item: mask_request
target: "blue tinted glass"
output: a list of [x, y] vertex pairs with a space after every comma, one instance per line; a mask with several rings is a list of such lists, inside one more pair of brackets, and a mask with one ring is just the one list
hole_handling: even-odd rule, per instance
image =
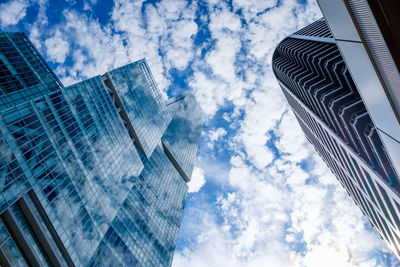
[[[0, 33], [1, 54], [0, 60], [0, 180], [0, 214], [8, 214], [21, 225], [33, 254], [40, 261], [48, 263], [50, 246], [63, 266], [72, 261], [76, 266], [121, 266], [155, 266], [171, 264], [188, 187], [185, 182], [191, 175], [204, 118], [204, 114], [190, 93], [166, 105], [152, 77], [145, 59], [111, 71], [103, 77], [98, 76], [65, 88], [58, 81], [24, 34]], [[31, 263], [24, 253], [20, 254], [21, 240], [12, 239], [14, 230], [0, 220], [0, 257], [11, 264], [24, 266]], [[20, 201], [27, 202], [49, 245], [44, 247], [32, 225], [26, 210], [18, 207]]]
[[[188, 188], [185, 182], [171, 163], [165, 154], [161, 145], [157, 145], [149, 160], [144, 160], [145, 167], [137, 180], [136, 180], [132, 189], [113, 223], [104, 239], [116, 256], [120, 258], [128, 256], [120, 246], [126, 246], [131, 253], [124, 264], [129, 265], [128, 262], [136, 261], [142, 266], [167, 266], [171, 264], [183, 211], [186, 196]], [[122, 245], [116, 246], [117, 241]], [[99, 250], [104, 249], [99, 246]]]
[[167, 110], [161, 94], [155, 84], [145, 60], [141, 60], [108, 72], [108, 74], [127, 114], [136, 134], [138, 141], [147, 157], [150, 156], [161, 137], [169, 122], [170, 116]]
[[0, 109], [11, 107], [55, 90], [59, 90], [62, 86], [61, 84], [33, 46], [24, 33], [0, 33]]
[[175, 112], [171, 121], [162, 137], [162, 141], [179, 164], [188, 178], [190, 179], [193, 169], [200, 137], [205, 117], [205, 114], [191, 93], [186, 93], [184, 98], [171, 104], [173, 107], [169, 109]]

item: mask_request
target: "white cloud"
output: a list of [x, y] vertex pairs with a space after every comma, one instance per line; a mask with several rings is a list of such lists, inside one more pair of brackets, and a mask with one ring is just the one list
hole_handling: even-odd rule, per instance
[[212, 35], [216, 40], [216, 48], [209, 53], [206, 58], [207, 62], [212, 69], [215, 75], [219, 76], [228, 82], [236, 80], [235, 69], [235, 63], [236, 55], [241, 47], [240, 39], [236, 32], [241, 28], [240, 18], [236, 15], [227, 11], [223, 11], [214, 13], [209, 16], [211, 21], [209, 27]]
[[[58, 66], [56, 70], [66, 84], [107, 71], [112, 68], [146, 57], [156, 81], [161, 89], [165, 89], [171, 84], [170, 69], [175, 68], [187, 72], [187, 81], [209, 119], [205, 139], [211, 149], [218, 141], [227, 145], [217, 151], [227, 158], [225, 163], [205, 145], [189, 186], [192, 198], [203, 197], [208, 193], [201, 190], [205, 183], [215, 184], [215, 199], [210, 203], [214, 193], [207, 195], [207, 200], [193, 206], [187, 205], [183, 224], [184, 234], [180, 235], [191, 240], [183, 250], [176, 251], [173, 266], [300, 266], [320, 266], [322, 257], [337, 266], [373, 266], [374, 260], [369, 257], [371, 251], [386, 251], [377, 235], [365, 228], [365, 219], [304, 137], [273, 75], [270, 64], [275, 47], [284, 37], [321, 16], [316, 1], [310, 1], [305, 7], [295, 0], [281, 0], [279, 7], [274, 7], [276, 1], [233, 0], [232, 7], [222, 1], [208, 1], [209, 15], [202, 15], [196, 19], [199, 5], [196, 1], [165, 0], [143, 6], [144, 1], [117, 0], [114, 6], [109, 21], [105, 26], [92, 18], [74, 11], [64, 11], [65, 22], [53, 27], [54, 36], [46, 36], [47, 57], [56, 62], [63, 62], [67, 56], [71, 56], [74, 63], [72, 67]], [[30, 35], [37, 45], [43, 34], [42, 27], [47, 25], [46, 4], [41, 0], [39, 20], [32, 26]], [[210, 31], [201, 47], [194, 47], [194, 36], [206, 26]], [[203, 57], [201, 52], [208, 44], [210, 48]], [[223, 128], [217, 124], [219, 119], [226, 124]], [[307, 171], [301, 167], [301, 163], [307, 163]], [[59, 52], [51, 51], [50, 47], [57, 48]], [[198, 20], [204, 24], [202, 29], [198, 24]], [[69, 49], [64, 41], [72, 44]]]
[[22, 19], [25, 17], [27, 8], [30, 2], [21, 0], [14, 0], [16, 1], [11, 1], [6, 3], [0, 4], [0, 22], [2, 27], [6, 27], [10, 26], [15, 25]]
[[180, 20], [172, 25], [170, 39], [171, 37], [171, 42], [167, 45], [166, 50], [166, 56], [171, 66], [181, 70], [185, 69], [188, 65], [189, 61], [194, 57], [193, 38], [197, 32], [198, 28], [196, 23], [192, 20]]
[[236, 9], [242, 9], [243, 12], [246, 18], [251, 18], [258, 14], [257, 13], [265, 11], [267, 8], [271, 8], [275, 6], [277, 2], [276, 0], [268, 0], [264, 1], [254, 0], [233, 0], [233, 5], [234, 5]]
[[200, 168], [195, 166], [194, 170], [193, 171], [191, 180], [188, 184], [189, 188], [188, 192], [191, 193], [195, 193], [199, 191], [205, 183], [206, 182], [205, 180], [204, 171]]
[[[199, 166], [194, 169], [189, 191], [195, 197], [205, 193], [202, 189], [207, 180], [222, 186], [214, 203], [203, 203], [195, 208], [187, 206], [184, 224], [187, 229], [185, 235], [191, 235], [191, 243], [185, 248], [175, 253], [173, 266], [263, 266], [267, 263], [272, 266], [319, 266], [323, 254], [325, 259], [332, 257], [331, 262], [340, 266], [355, 266], [373, 263], [368, 256], [370, 251], [382, 249], [382, 243], [375, 234], [364, 229], [365, 220], [336, 180], [306, 141], [277, 84], [269, 65], [276, 44], [284, 37], [320, 15], [315, 3], [305, 8], [295, 1], [283, 1], [282, 6], [258, 15], [274, 1], [252, 6], [236, 1], [235, 10], [240, 6], [244, 12], [245, 26], [241, 22], [242, 18], [220, 2], [213, 6], [209, 26], [213, 45], [203, 59], [198, 56], [199, 48], [194, 48], [193, 40], [199, 29], [195, 21], [196, 4], [189, 5], [184, 1], [162, 1], [154, 5], [147, 5], [142, 15], [142, 1], [133, 2], [120, 0], [114, 7], [110, 23], [101, 27], [98, 22], [73, 12], [65, 13], [66, 21], [64, 31], [73, 34], [76, 48], [72, 54], [75, 64], [69, 71], [69, 81], [80, 75], [90, 76], [145, 56], [160, 87], [165, 89], [170, 83], [169, 70], [174, 67], [184, 71], [190, 62], [194, 75], [187, 77], [197, 99], [210, 119], [222, 108], [232, 104], [232, 110], [224, 113], [223, 118], [229, 124], [229, 130], [212, 124], [206, 138], [211, 149], [217, 141], [226, 141], [230, 166], [219, 164], [213, 155], [202, 155]], [[305, 161], [309, 162], [311, 167], [307, 172], [298, 165]], [[276, 159], [271, 144], [278, 150], [280, 157]], [[232, 139], [226, 140], [229, 131], [235, 131]], [[292, 247], [297, 241], [303, 248], [297, 250]], [[115, 34], [114, 29], [123, 34]], [[58, 69], [62, 73], [66, 70]]]
[[[57, 68], [58, 73], [62, 74], [61, 79], [65, 85], [69, 85], [74, 82], [104, 73], [108, 70], [118, 67], [129, 62], [127, 52], [123, 44], [121, 35], [112, 35], [110, 27], [101, 27], [98, 21], [89, 18], [74, 11], [64, 11], [64, 15], [65, 23], [58, 25], [54, 35], [49, 38], [44, 42], [47, 49], [47, 54], [50, 60], [57, 62], [63, 62], [67, 55], [73, 58], [73, 66], [61, 69]], [[74, 44], [69, 55], [70, 49], [68, 43]]]
[[203, 110], [212, 117], [216, 112], [220, 106], [225, 104], [225, 98], [224, 91], [227, 91], [228, 89], [225, 83], [221, 81], [211, 79], [201, 72], [196, 72], [190, 81], [189, 86], [193, 89], [197, 100], [200, 104]]
[[234, 33], [241, 29], [241, 24], [240, 17], [234, 13], [230, 12], [226, 9], [219, 10], [221, 11], [215, 10], [216, 11], [211, 13], [210, 18], [211, 22], [209, 26], [209, 28], [213, 34], [224, 31], [227, 32], [232, 32]]
[[228, 33], [219, 33], [217, 39], [216, 49], [210, 52], [206, 58], [207, 62], [212, 69], [214, 74], [229, 82], [230, 81], [236, 81], [235, 63], [236, 55], [239, 51], [241, 47], [240, 40]]
[[[372, 266], [374, 261], [370, 259], [370, 253], [379, 249], [386, 251], [378, 235], [364, 228], [366, 220], [310, 145], [306, 140], [278, 86], [269, 65], [275, 47], [280, 40], [297, 29], [321, 16], [316, 3], [312, 2], [305, 8], [295, 1], [283, 1], [281, 5], [263, 14], [257, 15], [275, 1], [264, 1], [265, 6], [252, 6], [237, 2], [243, 8], [248, 26], [244, 28], [234, 21], [237, 15], [232, 13], [223, 4], [213, 3], [219, 5], [211, 16], [210, 30], [217, 43], [206, 56], [207, 64], [215, 76], [208, 76], [201, 72], [195, 72], [191, 85], [195, 90], [196, 96], [208, 114], [212, 116], [230, 100], [234, 103], [236, 112], [240, 109], [245, 116], [239, 120], [239, 128], [236, 135], [230, 142], [230, 148], [234, 153], [230, 161], [231, 168], [227, 180], [218, 178], [218, 182], [225, 182], [222, 186], [230, 188], [229, 193], [222, 192], [216, 203], [218, 207], [215, 217], [210, 217], [210, 212], [202, 212], [201, 216], [207, 217], [207, 222], [196, 220], [196, 229], [202, 229], [200, 234], [194, 234], [198, 239], [186, 249], [177, 252], [172, 266], [277, 266], [318, 266], [327, 266], [327, 258], [333, 266]], [[245, 79], [241, 81], [237, 72], [240, 67], [236, 62], [241, 48], [247, 49], [245, 73]], [[270, 141], [282, 155], [269, 165], [275, 159], [272, 150], [265, 144]], [[305, 161], [311, 163], [307, 173], [299, 164]], [[208, 138], [217, 140], [219, 135], [211, 131]], [[229, 123], [232, 119], [228, 113], [224, 113], [223, 119]], [[302, 248], [294, 249], [290, 246], [296, 243]], [[215, 222], [222, 219], [222, 223]]]
[[[226, 10], [220, 10], [216, 9], [216, 12], [211, 14], [209, 26], [212, 37], [216, 43], [212, 50], [207, 53], [205, 60], [197, 58], [192, 67], [195, 72], [193, 76], [190, 80], [189, 86], [193, 89], [196, 97], [204, 110], [211, 118], [219, 108], [231, 101], [235, 106], [240, 107], [244, 106], [247, 102], [245, 94], [248, 89], [248, 84], [245, 84], [242, 79], [236, 76], [237, 71], [235, 65], [236, 57], [242, 47], [241, 38], [238, 32], [241, 28], [240, 17]], [[212, 70], [212, 75], [208, 75], [209, 70]]]
[[209, 138], [211, 142], [215, 141], [219, 140], [219, 139], [227, 134], [227, 131], [223, 128], [220, 127], [216, 129], [217, 130], [211, 131], [209, 133]]
[[[311, 176], [296, 164], [291, 162], [281, 163], [271, 167], [265, 172], [259, 172], [248, 166], [239, 155], [231, 159], [232, 168], [229, 174], [229, 185], [233, 187], [233, 193], [224, 194], [216, 201], [219, 208], [214, 218], [209, 211], [203, 211], [201, 207], [193, 207], [205, 221], [190, 217], [190, 221], [196, 222], [196, 228], [199, 233], [195, 242], [189, 248], [177, 252], [172, 266], [263, 266], [267, 264], [273, 266], [320, 266], [321, 260], [332, 259], [323, 266], [360, 266], [369, 262], [368, 253], [382, 247], [382, 242], [374, 232], [365, 231], [364, 222], [361, 212], [357, 209], [336, 182], [335, 185], [307, 184], [307, 180]], [[291, 249], [289, 244], [294, 242], [303, 242], [305, 250], [304, 254]], [[330, 180], [335, 181], [334, 176], [324, 166], [325, 172], [320, 176], [329, 176]], [[223, 220], [222, 224], [215, 223], [217, 216]], [[291, 225], [287, 231], [285, 225]]]
[[159, 10], [160, 14], [169, 20], [178, 20], [179, 18], [185, 10], [185, 6], [187, 5], [187, 1], [181, 0], [165, 0], [158, 3], [157, 7]]
[[69, 51], [69, 46], [68, 42], [64, 40], [60, 31], [56, 31], [56, 32], [52, 37], [47, 39], [45, 42], [47, 56], [49, 57], [49, 60], [59, 63], [64, 63], [64, 62]]
[[118, 51], [124, 51], [127, 56], [126, 62], [131, 62], [145, 57], [148, 63], [159, 88], [163, 89], [167, 88], [170, 82], [164, 75], [164, 67], [162, 62], [162, 58], [159, 54], [160, 35], [158, 31], [164, 30], [162, 23], [158, 26], [151, 24], [151, 19], [156, 19], [151, 17], [149, 21], [152, 26], [151, 30], [154, 32], [148, 31], [145, 27], [145, 19], [141, 13], [141, 9], [143, 1], [133, 1], [121, 0], [116, 2], [112, 12], [111, 20], [113, 29], [124, 34], [117, 36], [126, 42], [125, 47], [117, 50]]
[[[39, 50], [42, 46], [43, 40], [43, 36], [48, 32], [45, 30], [48, 25], [48, 20], [46, 12], [47, 12], [48, 0], [36, 0], [35, 2], [39, 7], [39, 11], [36, 19], [33, 25], [28, 26], [29, 30], [29, 37], [32, 42]], [[62, 16], [61, 13], [60, 16]]]
[[278, 127], [275, 131], [276, 135], [280, 138], [276, 145], [279, 150], [282, 154], [282, 159], [284, 159], [293, 162], [300, 162], [305, 159], [310, 155], [315, 152], [308, 143], [306, 139], [291, 110], [283, 116], [281, 121]]
[[[287, 107], [282, 97], [281, 92], [265, 84], [268, 89], [266, 90], [257, 90], [252, 93], [252, 105], [248, 105], [245, 109], [246, 113], [240, 129], [239, 133], [235, 138], [234, 146], [238, 146], [238, 143], [244, 145], [244, 147], [249, 159], [254, 163], [257, 168], [262, 169], [272, 162], [274, 156], [272, 152], [267, 146], [267, 142], [270, 138], [268, 131], [272, 129], [277, 123], [285, 109]], [[269, 82], [273, 82], [270, 79]]]
[[84, 10], [91, 10], [92, 7], [96, 5], [98, 0], [84, 0]]

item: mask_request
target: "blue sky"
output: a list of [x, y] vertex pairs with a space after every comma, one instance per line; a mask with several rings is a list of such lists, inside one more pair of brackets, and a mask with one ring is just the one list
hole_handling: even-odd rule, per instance
[[274, 78], [270, 64], [275, 45], [287, 35], [322, 16], [315, 1], [277, 0], [227, 0], [191, 1], [169, 0], [151, 1], [71, 0], [67, 1], [47, 0], [30, 0], [7, 1], [1, 0], [0, 13], [0, 28], [7, 31], [25, 31], [63, 83], [68, 85], [142, 58], [146, 58], [158, 85], [167, 98], [191, 88], [207, 115], [197, 162], [190, 188], [173, 266], [400, 266], [398, 260], [391, 254], [348, 195], [305, 139]]

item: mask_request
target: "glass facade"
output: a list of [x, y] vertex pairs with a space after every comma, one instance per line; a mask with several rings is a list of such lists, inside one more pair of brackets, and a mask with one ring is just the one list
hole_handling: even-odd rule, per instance
[[43, 59], [24, 33], [10, 33], [0, 32], [0, 108], [2, 109], [20, 104], [39, 96], [41, 96], [49, 92], [61, 89], [62, 85], [57, 78], [49, 68]]
[[168, 111], [162, 97], [161, 93], [154, 82], [149, 68], [145, 60], [140, 60], [135, 62], [108, 72], [106, 75], [107, 79], [107, 84], [112, 91], [115, 92], [115, 96], [121, 101], [121, 106], [127, 114], [127, 119], [132, 125], [135, 140], [146, 156], [150, 156], [157, 144], [169, 123], [171, 116]]
[[[1, 90], [0, 127], [0, 191], [0, 266], [167, 266], [171, 265], [188, 187], [185, 182], [191, 174], [204, 118], [203, 112], [190, 93], [183, 96], [174, 113], [168, 108], [155, 84], [145, 59], [64, 88], [23, 33], [0, 33], [0, 86]], [[197, 120], [195, 125], [178, 123], [178, 117], [189, 111], [196, 111], [192, 118]], [[186, 151], [176, 144], [191, 144]], [[167, 145], [176, 156], [171, 160]]]
[[[93, 258], [91, 266], [97, 266], [103, 262], [108, 261], [110, 266], [116, 266], [122, 264], [129, 266], [135, 265], [136, 262], [140, 266], [167, 266], [171, 265], [187, 192], [187, 187], [183, 179], [171, 163], [165, 154], [161, 145], [157, 145], [149, 159], [143, 158], [145, 162], [145, 167], [140, 176], [136, 179], [130, 192], [123, 205], [103, 239], [104, 245], [98, 248], [97, 256]], [[115, 258], [107, 256], [113, 254]]]
[[175, 161], [182, 176], [189, 180], [193, 170], [198, 145], [201, 131], [205, 116], [199, 105], [197, 105], [194, 96], [190, 93], [186, 93], [185, 95], [177, 98], [177, 100], [169, 102], [167, 106], [169, 110], [173, 110], [174, 114], [162, 138], [163, 145], [173, 162]]

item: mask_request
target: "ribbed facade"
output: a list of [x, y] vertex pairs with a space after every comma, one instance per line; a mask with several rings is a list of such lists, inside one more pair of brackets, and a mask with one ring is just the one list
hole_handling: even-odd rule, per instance
[[[190, 178], [205, 115], [190, 93], [183, 96], [173, 111], [169, 109], [154, 81], [145, 59], [135, 62], [68, 87], [64, 88], [23, 33], [0, 33], [0, 97], [2, 101], [0, 111], [0, 266], [171, 266], [188, 188], [186, 183]], [[180, 142], [192, 144], [186, 149], [181, 146]], [[181, 127], [175, 127], [177, 119], [181, 121]]]
[[366, 108], [343, 58], [324, 19], [320, 19], [285, 39], [278, 45], [273, 56], [273, 70], [290, 105], [300, 125], [306, 136], [364, 214], [396, 255], [400, 255], [400, 200], [399, 196], [400, 190], [399, 176], [393, 166], [375, 126]]

